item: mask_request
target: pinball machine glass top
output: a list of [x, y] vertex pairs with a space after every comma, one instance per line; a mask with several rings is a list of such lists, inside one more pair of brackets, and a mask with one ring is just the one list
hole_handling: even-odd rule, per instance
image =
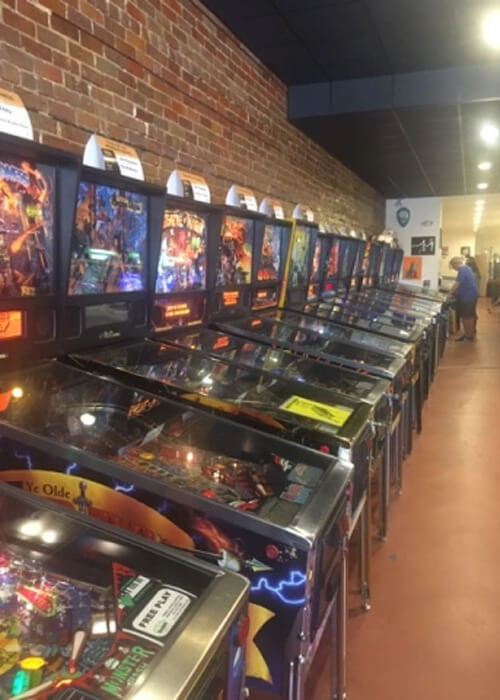
[[5, 159], [0, 156], [0, 297], [7, 298], [32, 297], [46, 296], [54, 293], [54, 234], [56, 173], [54, 167], [23, 159]]
[[96, 184], [83, 180], [79, 183], [72, 238], [68, 290], [68, 296], [110, 294], [145, 291], [145, 282], [146, 241], [148, 226], [148, 205], [146, 196], [111, 186]]
[[207, 252], [207, 216], [200, 213], [170, 209], [164, 211], [161, 239], [161, 243], [155, 288], [156, 294], [173, 293], [195, 290], [206, 290]]
[[223, 220], [219, 243], [217, 259], [216, 282], [217, 287], [228, 287], [251, 284], [253, 246], [254, 242], [254, 220], [243, 216], [226, 215]]

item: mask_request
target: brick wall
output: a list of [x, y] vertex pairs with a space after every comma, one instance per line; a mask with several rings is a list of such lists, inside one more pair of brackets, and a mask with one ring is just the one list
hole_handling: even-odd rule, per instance
[[384, 201], [373, 190], [286, 121], [286, 87], [256, 59], [196, 0], [0, 0], [0, 84], [21, 94], [30, 113], [38, 140], [44, 143], [81, 153], [90, 134], [95, 132], [132, 144], [139, 150], [147, 179], [163, 184], [176, 165], [203, 173], [211, 186], [213, 202], [222, 202], [231, 183], [251, 186], [259, 198], [268, 194], [281, 199], [289, 216], [296, 202], [308, 204], [316, 211], [316, 220], [337, 224], [346, 222], [376, 233], [384, 227]]

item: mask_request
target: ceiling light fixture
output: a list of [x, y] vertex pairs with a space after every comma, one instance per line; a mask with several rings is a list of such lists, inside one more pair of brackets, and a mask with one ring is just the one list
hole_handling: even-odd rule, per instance
[[482, 190], [486, 190], [488, 187], [488, 183], [481, 182], [483, 183], [477, 183], [477, 189]]
[[489, 171], [491, 168], [492, 167], [492, 163], [488, 161], [483, 161], [478, 164], [478, 169], [482, 171]]
[[494, 124], [488, 122], [483, 124], [480, 130], [480, 137], [486, 144], [491, 145], [495, 145], [498, 141], [499, 135], [500, 133], [498, 127]]
[[500, 48], [500, 11], [493, 11], [484, 17], [482, 25], [482, 32], [484, 41], [490, 46], [497, 49]]

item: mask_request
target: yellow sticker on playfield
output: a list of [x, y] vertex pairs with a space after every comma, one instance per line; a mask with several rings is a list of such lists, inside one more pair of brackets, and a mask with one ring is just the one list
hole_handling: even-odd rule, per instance
[[352, 413], [352, 409], [341, 406], [335, 406], [314, 401], [309, 400], [299, 396], [292, 396], [279, 407], [283, 410], [339, 427], [344, 425]]

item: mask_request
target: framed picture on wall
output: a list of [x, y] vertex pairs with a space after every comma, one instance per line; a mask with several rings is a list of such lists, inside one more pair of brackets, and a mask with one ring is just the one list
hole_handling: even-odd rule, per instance
[[470, 246], [462, 246], [460, 249], [460, 254], [465, 257], [470, 257], [471, 253], [471, 249]]
[[402, 271], [401, 275], [403, 280], [413, 281], [417, 280], [418, 281], [422, 279], [422, 258], [415, 256], [408, 256], [403, 258]]
[[411, 251], [412, 255], [416, 256], [429, 255], [435, 255], [436, 249], [436, 240], [435, 236], [422, 236], [418, 237], [411, 237]]

